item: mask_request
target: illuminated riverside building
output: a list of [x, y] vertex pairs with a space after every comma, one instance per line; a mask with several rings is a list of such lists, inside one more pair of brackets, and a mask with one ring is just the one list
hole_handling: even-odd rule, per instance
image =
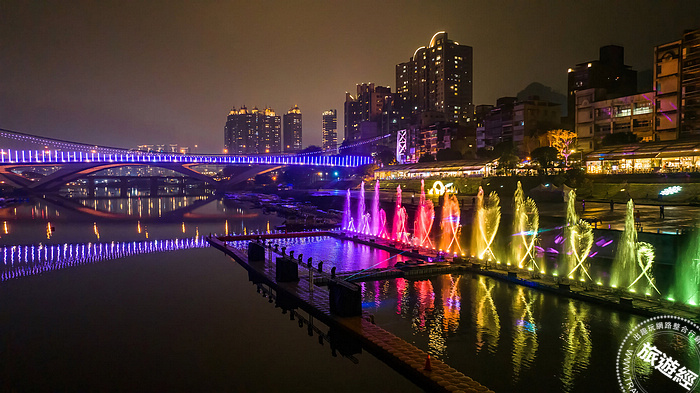
[[276, 153], [281, 152], [281, 120], [271, 108], [265, 108], [262, 112], [256, 107], [249, 111], [244, 105], [239, 109], [233, 108], [228, 115], [226, 124], [224, 130], [224, 145], [225, 153], [230, 154], [253, 154]]
[[396, 69], [396, 83], [397, 101], [396, 106], [402, 120], [410, 119], [412, 124], [416, 124], [421, 113], [428, 111], [436, 111], [444, 114], [447, 121], [454, 122], [464, 125], [472, 120], [473, 114], [473, 52], [472, 47], [460, 44], [449, 39], [446, 32], [442, 31], [435, 34], [430, 41], [428, 47], [419, 47], [408, 62], [397, 64]]
[[637, 94], [637, 71], [632, 70], [630, 66], [624, 65], [624, 48], [616, 45], [609, 45], [600, 48], [599, 59], [577, 64], [573, 67], [568, 69], [568, 95], [567, 100], [568, 116], [572, 125], [575, 119], [576, 93], [582, 90], [601, 88], [606, 90], [607, 99]]
[[334, 109], [329, 109], [331, 110], [324, 111], [322, 115], [322, 148], [325, 150], [329, 149], [332, 150], [337, 149], [337, 111]]
[[655, 123], [656, 140], [668, 140], [696, 136], [700, 135], [700, 29], [685, 32], [680, 40], [655, 47], [654, 54], [655, 63], [654, 72], [654, 87], [656, 92]]
[[673, 141], [658, 142], [628, 145], [619, 145], [600, 148], [585, 156], [587, 174], [620, 174], [645, 173], [700, 172], [700, 140], [677, 140]]
[[481, 177], [490, 176], [495, 173], [496, 163], [491, 160], [454, 160], [456, 161], [430, 162], [388, 166], [375, 170], [374, 175], [375, 179], [382, 180], [431, 178], [432, 179], [452, 178], [475, 177]]
[[632, 132], [643, 142], [649, 142], [654, 141], [653, 125], [654, 121], [654, 91], [610, 99], [605, 99], [606, 94], [604, 89], [588, 89], [576, 92], [575, 132], [578, 136], [578, 148], [583, 152], [590, 152], [601, 146], [602, 139], [609, 134], [624, 132]]
[[287, 113], [283, 115], [283, 144], [285, 152], [298, 151], [302, 150], [302, 113], [296, 104], [294, 107], [290, 109]]

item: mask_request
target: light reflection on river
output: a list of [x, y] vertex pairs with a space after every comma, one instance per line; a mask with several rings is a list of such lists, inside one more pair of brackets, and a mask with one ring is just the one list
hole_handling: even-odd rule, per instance
[[[540, 392], [545, 391], [616, 391], [615, 362], [619, 345], [631, 327], [646, 319], [639, 316], [493, 279], [482, 275], [464, 273], [412, 280], [402, 278], [361, 283], [363, 294], [363, 310], [374, 314], [376, 323], [407, 340], [496, 391]], [[329, 237], [317, 237], [280, 242], [290, 250], [325, 261], [323, 266], [337, 266], [340, 271], [390, 266], [403, 257]]]
[[[80, 203], [42, 200], [0, 209], [0, 391], [237, 391], [260, 392], [287, 390], [300, 380], [306, 391], [325, 391], [332, 385], [335, 391], [361, 391], [370, 386], [380, 390], [418, 391], [415, 385], [367, 353], [357, 356], [360, 361], [357, 365], [341, 357], [332, 357], [330, 347], [309, 339], [306, 332], [256, 292], [243, 269], [201, 240], [205, 234], [231, 232], [264, 233], [283, 223], [283, 219], [252, 208], [249, 203], [215, 200], [188, 210], [197, 198], [130, 199]], [[313, 378], [298, 379], [313, 370]], [[182, 205], [186, 210], [171, 209]]]
[[497, 281], [487, 277], [465, 273], [461, 275], [445, 275], [418, 281], [400, 279], [363, 283], [364, 309], [374, 315], [377, 323], [437, 357], [444, 359], [452, 366], [497, 391], [613, 391], [617, 389], [617, 381], [614, 374], [617, 349], [628, 329], [645, 318], [541, 292], [524, 287]]
[[[609, 391], [617, 389], [614, 371], [616, 351], [628, 329], [645, 318], [495, 280], [487, 277], [465, 273], [461, 275], [444, 275], [422, 280], [395, 279], [362, 283], [364, 310], [373, 314], [378, 325], [407, 340], [496, 391]], [[91, 254], [104, 255], [111, 244], [136, 244], [145, 249], [178, 239], [194, 239], [195, 243], [208, 233], [266, 233], [284, 221], [279, 216], [267, 215], [245, 204], [215, 200], [192, 209], [186, 207], [200, 199], [174, 200], [142, 201], [129, 200], [81, 204], [77, 209], [45, 201], [0, 210], [0, 245], [10, 252], [11, 268], [16, 268], [15, 261], [36, 254], [54, 252], [87, 252], [89, 263], [102, 264], [112, 263]], [[335, 265], [341, 271], [389, 267], [406, 258], [366, 246], [327, 237], [315, 237], [304, 239], [276, 240], [279, 244], [316, 261], [324, 261], [324, 271]], [[48, 270], [34, 267], [22, 271], [30, 273], [3, 276], [3, 280], [13, 280], [17, 277], [44, 273]], [[79, 267], [74, 272], [66, 268], [64, 277], [80, 276]], [[165, 255], [158, 252], [150, 260], [162, 260]], [[155, 211], [164, 216], [157, 220], [150, 214]], [[247, 287], [248, 283], [242, 280], [233, 284]], [[210, 250], [189, 250], [211, 254]], [[70, 262], [67, 267], [83, 264]]]

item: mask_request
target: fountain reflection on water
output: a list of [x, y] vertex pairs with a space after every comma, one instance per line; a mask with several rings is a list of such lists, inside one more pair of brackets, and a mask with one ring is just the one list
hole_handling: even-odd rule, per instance
[[537, 323], [533, 314], [533, 310], [536, 296], [520, 285], [517, 289], [516, 298], [513, 309], [514, 314], [520, 308], [519, 318], [516, 321], [516, 328], [513, 334], [513, 351], [512, 356], [513, 372], [513, 376], [516, 381], [518, 380], [521, 370], [530, 366], [535, 360], [539, 346], [538, 339], [538, 330]]
[[588, 313], [588, 307], [584, 305], [578, 305], [573, 302], [569, 302], [567, 319], [563, 336], [565, 349], [564, 354], [562, 382], [566, 390], [572, 389], [576, 376], [580, 373], [587, 371], [593, 348], [590, 329], [588, 325], [590, 320]]
[[488, 280], [482, 276], [478, 276], [475, 297], [478, 301], [472, 303], [474, 308], [474, 321], [476, 329], [476, 350], [477, 354], [485, 345], [489, 352], [495, 353], [498, 346], [501, 329], [501, 323], [492, 294], [496, 284], [493, 280]]
[[[547, 295], [521, 287], [513, 287], [483, 276], [461, 275], [444, 275], [421, 281], [396, 280], [372, 282], [363, 284], [366, 297], [375, 308], [388, 307], [387, 299], [395, 300], [389, 313], [410, 321], [410, 331], [404, 338], [423, 345], [433, 354], [450, 358], [477, 368], [480, 362], [490, 369], [486, 373], [471, 375], [478, 381], [493, 373], [493, 367], [503, 367], [499, 375], [493, 383], [510, 384], [501, 390], [513, 390], [530, 385], [533, 378], [541, 379], [541, 375], [533, 376], [541, 367], [535, 364], [555, 363], [562, 365], [557, 367], [557, 377], [548, 379], [550, 391], [581, 387], [580, 383], [591, 360], [601, 357], [600, 352], [593, 356], [593, 342], [593, 334], [601, 329], [601, 321], [593, 323], [597, 317], [616, 328], [617, 312], [587, 312], [597, 307], [566, 300], [568, 307], [561, 307], [562, 300], [553, 295]], [[375, 261], [368, 261], [369, 246], [348, 245], [355, 253], [339, 248], [339, 258], [354, 261], [345, 268], [356, 268], [360, 260], [370, 265]], [[563, 343], [563, 350], [551, 351], [537, 343], [554, 342], [558, 339]], [[288, 240], [290, 246], [315, 243], [319, 238]], [[177, 232], [184, 232], [184, 222], [178, 221], [174, 227]], [[228, 221], [221, 220], [216, 225], [228, 232]], [[103, 238], [108, 238], [109, 232], [100, 226]], [[622, 322], [626, 327], [629, 317], [623, 314]], [[390, 267], [395, 260], [389, 260], [381, 266]], [[597, 351], [605, 351], [605, 345], [598, 345]], [[346, 199], [348, 212], [350, 200], [347, 192]], [[22, 257], [33, 252], [22, 250]], [[532, 229], [532, 220], [528, 218], [527, 225]], [[557, 310], [564, 314], [560, 322]], [[403, 208], [399, 197], [396, 206]], [[510, 360], [513, 372], [506, 365]], [[321, 246], [322, 250], [328, 254], [328, 248]], [[523, 268], [528, 266], [526, 257]], [[242, 231], [251, 232], [243, 226]], [[501, 249], [494, 247], [496, 254]], [[548, 328], [539, 330], [540, 325]], [[88, 226], [94, 226], [91, 219]], [[548, 299], [549, 305], [541, 299]], [[485, 378], [484, 383], [491, 385]], [[471, 373], [473, 369], [465, 367]]]

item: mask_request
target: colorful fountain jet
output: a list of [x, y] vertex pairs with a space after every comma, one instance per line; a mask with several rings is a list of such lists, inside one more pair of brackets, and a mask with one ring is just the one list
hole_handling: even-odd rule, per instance
[[418, 208], [417, 209], [414, 230], [414, 246], [433, 248], [435, 248], [430, 238], [433, 223], [435, 215], [432, 201], [426, 200], [424, 184], [423, 178], [421, 181], [421, 190]]
[[652, 275], [652, 268], [655, 256], [653, 247], [650, 243], [636, 241], [638, 240], [634, 217], [635, 207], [632, 199], [628, 200], [625, 219], [625, 227], [618, 242], [617, 252], [613, 261], [611, 272], [611, 286], [618, 288], [625, 288], [631, 292], [635, 292], [644, 290], [648, 293], [652, 289], [660, 293], [654, 282], [655, 281]]
[[396, 200], [394, 216], [393, 223], [393, 228], [392, 239], [401, 242], [408, 242], [408, 234], [406, 231], [406, 226], [407, 216], [405, 208], [402, 205], [402, 191], [401, 186], [397, 186]]
[[475, 246], [476, 256], [478, 259], [497, 260], [493, 250], [493, 245], [500, 223], [501, 216], [500, 199], [496, 192], [490, 192], [487, 202], [484, 202], [483, 190], [480, 186], [477, 198], [475, 217], [473, 223], [473, 233], [475, 237]]
[[540, 270], [535, 257], [535, 247], [538, 239], [539, 221], [539, 216], [538, 209], [534, 200], [529, 197], [525, 199], [521, 183], [518, 181], [513, 201], [514, 206], [513, 223], [513, 231], [514, 231], [511, 250], [512, 254], [511, 262], [519, 268], [527, 268], [530, 270]]
[[565, 228], [565, 236], [566, 238], [564, 258], [566, 259], [566, 276], [570, 279], [575, 279], [577, 275], [580, 281], [593, 281], [588, 271], [589, 265], [587, 259], [590, 253], [593, 243], [594, 236], [592, 228], [589, 223], [579, 218], [575, 210], [576, 202], [576, 194], [574, 190], [571, 190], [568, 195], [567, 212], [567, 224]]
[[357, 232], [362, 233], [369, 233], [368, 219], [365, 214], [365, 183], [366, 182], [362, 181], [361, 185], [357, 210], [356, 221], [355, 220]]
[[454, 194], [445, 194], [442, 212], [441, 230], [442, 234], [441, 239], [440, 249], [452, 253], [463, 253], [462, 248], [459, 242], [459, 237], [461, 230], [461, 226], [460, 222], [461, 216], [459, 202]]
[[378, 236], [380, 232], [379, 225], [380, 227], [380, 215], [379, 211], [380, 199], [379, 201], [380, 195], [379, 188], [380, 184], [378, 179], [375, 183], [373, 199], [371, 210], [371, 229], [370, 233], [374, 236]]
[[345, 230], [350, 230], [350, 226], [352, 219], [351, 214], [351, 196], [350, 189], [347, 189], [346, 194], [346, 198], [344, 208], [342, 225], [342, 229]]
[[675, 278], [670, 290], [669, 300], [675, 301], [694, 306], [700, 304], [700, 232], [695, 232], [690, 240], [689, 245], [685, 253], [684, 258], [678, 260], [675, 267]]

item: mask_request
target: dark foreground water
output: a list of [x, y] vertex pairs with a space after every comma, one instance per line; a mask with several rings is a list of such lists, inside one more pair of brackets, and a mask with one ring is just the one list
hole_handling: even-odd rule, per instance
[[[619, 347], [629, 330], [647, 318], [575, 300], [474, 274], [460, 274], [412, 280], [400, 279], [376, 281], [363, 283], [363, 310], [373, 313], [378, 324], [496, 391], [541, 392], [569, 392], [618, 391], [615, 363]], [[287, 245], [292, 249], [325, 261], [332, 267], [339, 248], [347, 248], [353, 254], [363, 247], [331, 238], [314, 238]], [[385, 252], [374, 250], [379, 267], [402, 258]], [[375, 265], [367, 261], [360, 264], [364, 268]]]
[[[319, 346], [317, 336], [311, 336], [254, 290], [243, 269], [215, 249], [206, 248], [137, 255], [75, 266], [0, 282], [0, 391], [223, 391], [246, 392], [301, 391], [418, 391], [416, 387], [403, 377], [367, 353], [358, 355], [358, 365], [341, 356], [333, 357], [328, 343]], [[265, 230], [268, 224], [279, 225], [283, 220], [249, 209], [246, 205], [225, 207], [219, 202], [201, 209], [199, 217], [165, 222], [105, 219], [39, 202], [29, 205], [0, 211], [0, 246], [29, 245], [26, 258], [31, 258], [32, 245], [36, 257], [39, 247], [59, 246], [77, 261], [81, 245], [127, 241], [144, 242], [177, 238], [190, 239], [198, 233], [223, 232], [225, 226], [245, 226], [245, 230]], [[47, 235], [47, 222], [56, 230]]]
[[[33, 391], [314, 391], [415, 391], [417, 387], [366, 352], [357, 356], [357, 365], [345, 358], [332, 356], [328, 343], [322, 345], [259, 294], [248, 281], [246, 271], [216, 250], [204, 247], [200, 236], [210, 233], [268, 231], [283, 221], [239, 201], [213, 201], [190, 211], [182, 207], [197, 201], [170, 198], [151, 200], [103, 200], [87, 203], [86, 209], [59, 207], [44, 201], [0, 210], [0, 365], [0, 390]], [[399, 279], [362, 283], [364, 310], [374, 314], [376, 323], [498, 392], [618, 391], [614, 362], [620, 344], [629, 329], [646, 318], [475, 275], [463, 274], [416, 280]], [[327, 237], [277, 241], [289, 249], [342, 271], [392, 266], [404, 257]]]

